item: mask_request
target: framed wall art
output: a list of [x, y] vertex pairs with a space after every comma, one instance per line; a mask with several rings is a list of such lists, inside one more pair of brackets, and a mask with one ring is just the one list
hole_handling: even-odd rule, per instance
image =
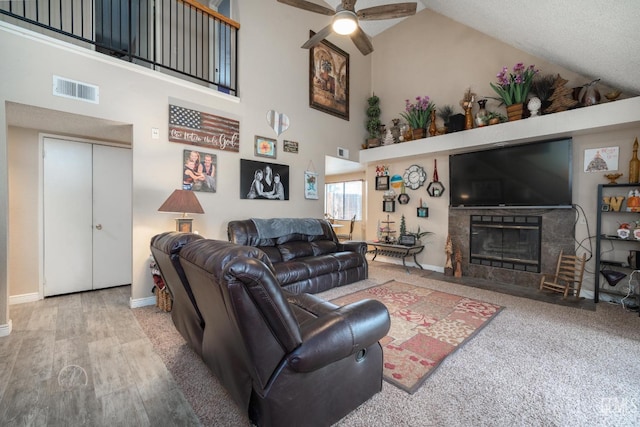
[[318, 178], [318, 174], [314, 172], [308, 171], [304, 171], [304, 177], [305, 199], [313, 199], [318, 200], [318, 184], [317, 186]]
[[387, 200], [384, 200], [383, 203], [383, 212], [395, 212], [395, 201], [391, 200], [392, 201]]
[[183, 153], [182, 159], [183, 169], [183, 189], [187, 190], [207, 192], [216, 192], [217, 160], [217, 156], [210, 153], [187, 149]]
[[[324, 39], [323, 41], [310, 49], [309, 80], [309, 99], [310, 107], [349, 121], [349, 54]], [[310, 37], [314, 36], [316, 32], [310, 31]]]
[[289, 166], [280, 164], [240, 159], [240, 199], [247, 199], [286, 200], [289, 200]]
[[385, 191], [389, 190], [389, 183], [390, 177], [387, 175], [383, 176], [376, 176], [375, 185], [375, 189], [379, 191]]
[[277, 140], [255, 135], [255, 155], [262, 157], [276, 158], [277, 154]]
[[239, 121], [232, 118], [216, 115], [169, 104], [169, 141], [202, 147], [234, 152], [239, 152], [240, 128]]

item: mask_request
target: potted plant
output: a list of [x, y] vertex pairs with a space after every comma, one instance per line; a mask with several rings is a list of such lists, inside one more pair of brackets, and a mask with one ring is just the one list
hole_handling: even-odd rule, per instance
[[421, 233], [420, 226], [418, 226], [418, 228], [416, 232], [408, 232], [405, 234], [415, 236], [416, 240], [416, 244], [420, 245], [421, 243], [421, 237], [422, 237], [433, 234], [435, 233], [428, 231], [422, 231]]
[[419, 96], [415, 98], [416, 103], [411, 103], [407, 98], [406, 103], [405, 111], [400, 114], [407, 122], [412, 129], [414, 134], [414, 139], [418, 139], [424, 137], [426, 134], [426, 130], [431, 118], [431, 113], [435, 108], [435, 104], [431, 102], [428, 96], [421, 97]]
[[538, 72], [533, 64], [526, 68], [523, 63], [517, 63], [510, 73], [507, 67], [503, 67], [501, 71], [497, 76], [498, 84], [490, 83], [490, 85], [507, 107], [509, 120], [517, 120], [522, 118], [523, 108], [523, 104], [527, 99], [532, 84], [533, 78]]
[[536, 75], [533, 79], [531, 87], [531, 92], [535, 94], [540, 100], [542, 104], [541, 113], [552, 103], [549, 99], [553, 92], [554, 88], [553, 87], [557, 76], [550, 74], [545, 75]]
[[375, 147], [380, 145], [380, 133], [381, 123], [380, 118], [381, 111], [379, 106], [380, 98], [374, 94], [367, 99], [368, 106], [366, 111], [367, 117], [366, 128], [369, 133], [369, 137], [367, 140], [367, 147]]
[[449, 120], [450, 116], [454, 114], [454, 109], [452, 105], [444, 105], [438, 109], [437, 115], [443, 120], [445, 131], [446, 133], [449, 126]]
[[491, 125], [505, 122], [507, 121], [507, 117], [497, 112], [492, 111], [488, 113], [487, 118], [488, 124]]

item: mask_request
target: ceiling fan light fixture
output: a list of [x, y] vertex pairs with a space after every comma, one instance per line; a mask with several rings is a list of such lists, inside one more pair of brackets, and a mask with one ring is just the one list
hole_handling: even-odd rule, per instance
[[345, 10], [341, 10], [336, 13], [332, 25], [333, 31], [341, 35], [347, 35], [352, 34], [356, 30], [357, 26], [357, 18], [355, 13], [351, 11]]

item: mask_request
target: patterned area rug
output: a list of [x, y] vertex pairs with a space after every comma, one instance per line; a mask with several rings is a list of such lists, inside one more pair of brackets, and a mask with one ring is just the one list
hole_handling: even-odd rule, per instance
[[387, 307], [391, 318], [391, 327], [388, 335], [380, 341], [384, 351], [384, 379], [412, 395], [444, 359], [471, 338], [502, 310], [501, 306], [395, 281], [386, 283], [335, 299], [333, 303], [342, 305], [368, 298], [380, 301]]

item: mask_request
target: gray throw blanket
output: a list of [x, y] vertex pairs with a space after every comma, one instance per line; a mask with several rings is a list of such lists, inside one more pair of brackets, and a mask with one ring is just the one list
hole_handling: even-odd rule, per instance
[[275, 238], [295, 233], [309, 235], [323, 235], [323, 230], [321, 224], [317, 219], [311, 218], [274, 218], [270, 219], [252, 218], [257, 230], [259, 238]]

